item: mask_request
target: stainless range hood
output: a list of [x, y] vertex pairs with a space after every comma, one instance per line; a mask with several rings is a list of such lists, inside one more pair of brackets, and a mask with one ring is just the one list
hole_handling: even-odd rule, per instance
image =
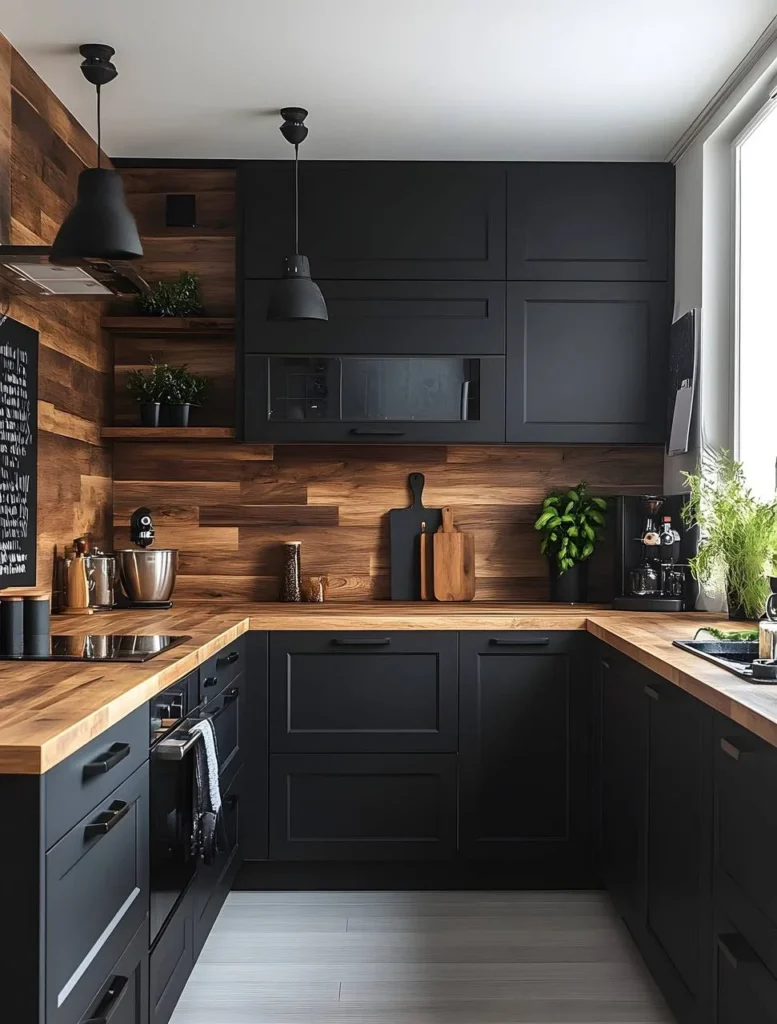
[[127, 262], [97, 258], [87, 258], [52, 261], [52, 248], [45, 246], [20, 246], [0, 245], [0, 280], [13, 292], [20, 292], [43, 298], [67, 298], [104, 300], [111, 297], [133, 297], [149, 290], [146, 283]]

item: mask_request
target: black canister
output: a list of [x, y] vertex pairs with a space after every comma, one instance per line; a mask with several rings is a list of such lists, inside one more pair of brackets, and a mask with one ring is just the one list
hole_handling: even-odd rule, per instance
[[10, 596], [1, 596], [0, 601], [0, 649], [5, 656], [21, 656], [23, 652], [23, 620], [24, 606], [22, 597]]
[[23, 604], [23, 629], [24, 651], [25, 655], [40, 656], [47, 656], [50, 652], [51, 639], [50, 616], [50, 595], [33, 595], [24, 597]]

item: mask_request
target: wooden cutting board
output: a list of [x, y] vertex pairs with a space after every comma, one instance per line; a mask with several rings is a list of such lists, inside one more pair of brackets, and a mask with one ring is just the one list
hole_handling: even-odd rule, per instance
[[453, 523], [452, 510], [445, 506], [442, 510], [442, 524], [433, 538], [433, 555], [434, 597], [440, 601], [468, 601], [474, 598], [476, 589], [475, 568], [475, 547], [473, 534], [459, 532]]
[[408, 483], [413, 500], [409, 508], [389, 510], [391, 582], [391, 600], [417, 600], [421, 597], [420, 538], [423, 522], [426, 534], [434, 534], [442, 523], [441, 509], [424, 508], [422, 501], [422, 496], [425, 479], [422, 473], [410, 473]]

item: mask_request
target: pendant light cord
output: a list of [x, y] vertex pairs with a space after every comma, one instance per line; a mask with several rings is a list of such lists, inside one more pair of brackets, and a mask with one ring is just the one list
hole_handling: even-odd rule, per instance
[[100, 84], [96, 84], [97, 106], [97, 168], [101, 169], [101, 88]]
[[299, 255], [299, 158], [299, 144], [295, 142], [295, 255]]

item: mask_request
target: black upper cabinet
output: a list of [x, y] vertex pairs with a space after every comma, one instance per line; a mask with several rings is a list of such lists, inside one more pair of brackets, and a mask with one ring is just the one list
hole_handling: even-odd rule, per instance
[[670, 164], [542, 163], [510, 164], [507, 174], [508, 216], [507, 247], [507, 276], [509, 280], [624, 281], [665, 281], [671, 276], [674, 196], [674, 169]]
[[[314, 280], [336, 279], [371, 280], [503, 280], [505, 272], [505, 169], [503, 164], [477, 163], [328, 161], [300, 162], [300, 250], [309, 257]], [[284, 257], [293, 250], [293, 172], [291, 160], [247, 163], [239, 169], [238, 187], [243, 212], [245, 237], [244, 276], [250, 278], [279, 278]]]
[[507, 442], [661, 443], [664, 436], [666, 399], [666, 364], [670, 318], [667, 287], [661, 284], [558, 282], [511, 283], [507, 287]]
[[569, 869], [585, 873], [589, 850], [590, 773], [588, 736], [591, 702], [584, 635], [554, 632], [544, 634], [522, 633], [460, 633], [460, 849], [465, 858], [512, 860], [538, 866], [566, 864]]

